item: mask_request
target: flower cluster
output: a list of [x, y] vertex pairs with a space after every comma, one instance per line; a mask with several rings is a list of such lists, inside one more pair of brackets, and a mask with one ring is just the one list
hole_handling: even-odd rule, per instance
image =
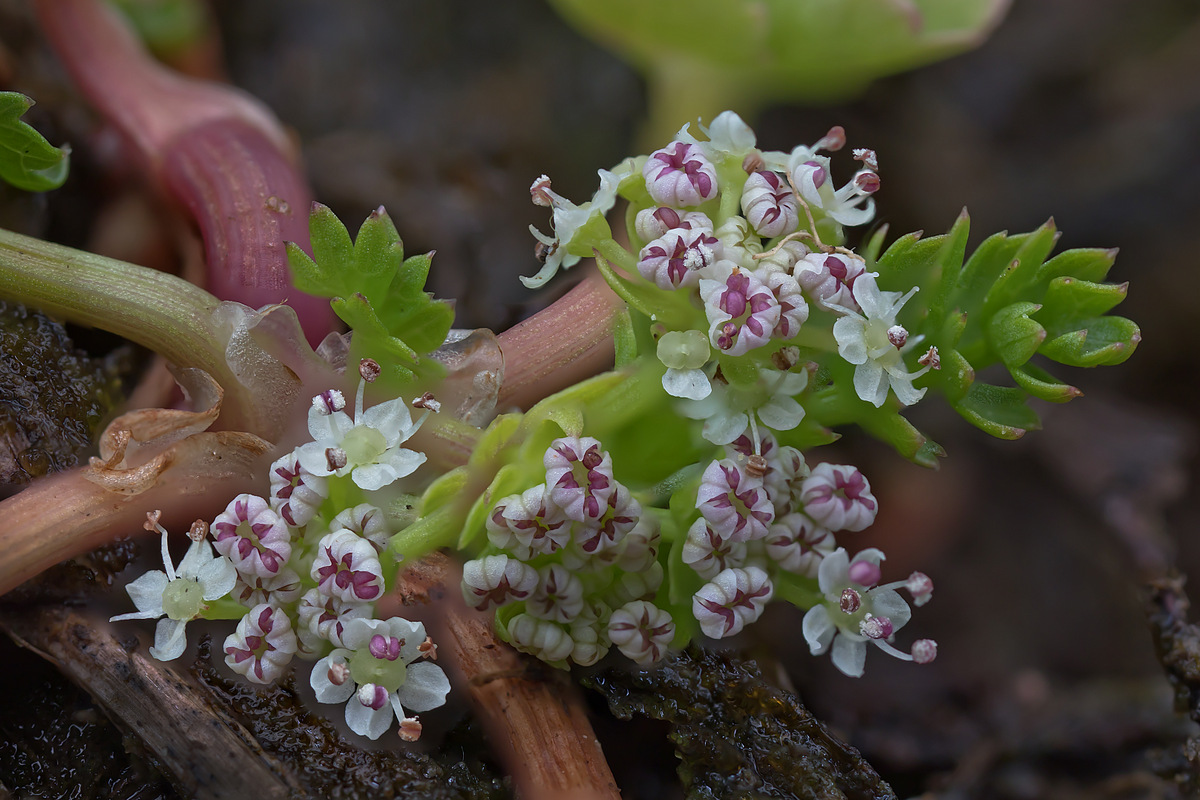
[[[871, 149], [853, 150], [858, 169], [840, 188], [834, 183], [831, 156], [846, 145], [844, 130], [835, 127], [815, 143], [784, 152], [758, 150], [753, 132], [737, 115], [726, 111], [696, 138], [686, 125], [667, 146], [637, 161], [641, 172], [621, 178], [617, 190], [630, 201], [629, 251], [594, 243], [595, 250], [624, 271], [607, 273], [610, 282], [647, 318], [664, 389], [681, 415], [700, 422], [699, 436], [721, 450], [714, 459], [694, 465], [699, 480], [677, 491], [670, 509], [691, 506], [696, 512], [666, 534], [679, 556], [665, 561], [691, 571], [690, 577], [671, 576], [672, 597], [691, 585], [691, 613], [703, 633], [714, 638], [733, 636], [755, 620], [783, 587], [788, 598], [831, 597], [840, 550], [835, 536], [864, 530], [873, 523], [878, 508], [867, 481], [855, 467], [821, 462], [810, 471], [800, 450], [786, 444], [805, 422], [808, 394], [832, 380], [859, 400], [880, 409], [892, 396], [902, 407], [918, 402], [926, 391], [913, 383], [937, 364], [936, 350], [926, 354], [912, 370], [905, 358], [921, 341], [898, 321], [916, 288], [904, 293], [881, 290], [865, 259], [843, 246], [845, 227], [870, 223], [880, 182], [878, 160]], [[867, 639], [891, 654], [922, 662], [932, 658], [932, 644], [922, 642], [909, 657], [887, 643], [908, 618], [908, 607], [891, 586], [880, 588], [876, 580], [847, 585], [861, 600], [853, 612], [827, 610], [827, 603], [809, 601], [805, 630], [814, 654], [833, 648], [835, 664], [848, 674], [860, 674]], [[538, 539], [566, 549], [579, 534], [561, 529], [558, 498], [548, 488], [503, 501], [495, 515], [493, 543], [511, 554], [493, 556], [479, 591], [508, 592], [506, 603], [547, 583], [528, 562], [548, 551], [528, 552], [508, 509], [549, 509]], [[609, 208], [615, 200], [609, 183], [591, 206]], [[557, 218], [570, 210], [562, 198], [548, 197]], [[840, 358], [836, 373], [825, 365]]]
[[670, 614], [652, 602], [664, 578], [659, 556], [659, 524], [614, 476], [611, 457], [593, 437], [565, 437], [554, 440], [544, 454], [545, 482], [500, 500], [486, 517], [489, 553], [464, 564], [463, 594], [470, 606], [482, 610], [497, 608], [500, 633], [519, 649], [551, 663], [593, 665], [613, 646], [643, 666], [660, 660], [674, 636], [675, 626]]
[[177, 658], [185, 650], [184, 625], [212, 610], [222, 617], [241, 616], [235, 631], [224, 640], [225, 664], [255, 684], [275, 683], [295, 657], [320, 661], [310, 678], [320, 702], [345, 704], [346, 721], [354, 732], [376, 739], [398, 718], [402, 739], [416, 739], [421, 724], [407, 712], [425, 711], [441, 705], [450, 687], [446, 676], [437, 665], [413, 662], [434, 652], [421, 626], [398, 617], [377, 620], [374, 606], [386, 590], [386, 576], [396, 560], [387, 548], [394, 532], [383, 510], [368, 501], [345, 507], [346, 498], [363, 499], [417, 470], [426, 456], [400, 446], [418, 427], [401, 398], [364, 408], [364, 385], [377, 371], [366, 360], [352, 416], [340, 391], [330, 390], [315, 397], [307, 419], [311, 440], [271, 464], [269, 497], [238, 494], [209, 526], [196, 525], [191, 547], [177, 571], [172, 569], [162, 527], [164, 572], [151, 572], [129, 584], [128, 590], [139, 610], [113, 619], [161, 617], [152, 654], [163, 661]]

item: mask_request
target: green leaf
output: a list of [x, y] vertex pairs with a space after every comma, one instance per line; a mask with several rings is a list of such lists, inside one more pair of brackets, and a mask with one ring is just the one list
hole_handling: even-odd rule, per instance
[[348, 230], [328, 207], [318, 203], [313, 203], [309, 221], [310, 236], [314, 260], [319, 266], [327, 284], [337, 287], [331, 294], [348, 294], [351, 290], [343, 276], [350, 270], [354, 260], [354, 246]]
[[1052, 219], [1033, 232], [1008, 238], [1010, 242], [1020, 242], [1008, 265], [988, 290], [983, 303], [983, 313], [988, 315], [1001, 306], [1005, 306], [1027, 297], [1035, 283], [1038, 271], [1060, 237]]
[[1120, 364], [1130, 357], [1141, 339], [1140, 329], [1135, 323], [1123, 317], [1107, 316], [1082, 320], [1080, 324], [1084, 327], [1054, 337], [1045, 342], [1039, 350], [1042, 355], [1069, 366], [1088, 367]]
[[1038, 271], [1037, 279], [1038, 283], [1046, 283], [1055, 278], [1068, 276], [1097, 283], [1105, 280], [1118, 252], [1116, 248], [1108, 249], [1090, 248], [1092, 249], [1074, 249], [1066, 251], [1045, 262]]
[[953, 405], [955, 410], [969, 422], [984, 431], [998, 438], [1007, 439], [1018, 439], [1028, 431], [1040, 429], [1040, 421], [1036, 413], [1025, 404], [1025, 392], [1018, 388], [1004, 387], [975, 382], [961, 400]]
[[371, 213], [361, 226], [353, 244], [353, 270], [363, 276], [375, 276], [383, 273], [394, 274], [403, 263], [403, 249], [399, 235], [392, 221], [384, 208], [380, 207]]
[[1061, 382], [1044, 370], [1031, 363], [1027, 363], [1019, 367], [1010, 367], [1009, 371], [1016, 383], [1032, 396], [1045, 401], [1057, 403], [1063, 403], [1082, 395], [1081, 391], [1075, 387]]
[[860, 422], [862, 428], [880, 440], [892, 445], [900, 454], [917, 464], [930, 468], [937, 468], [939, 464], [938, 459], [946, 455], [944, 449], [935, 442], [931, 441], [905, 418], [893, 410], [882, 410], [867, 416]]
[[1036, 316], [1052, 327], [1064, 326], [1082, 319], [1104, 315], [1126, 298], [1128, 284], [1104, 284], [1063, 276], [1051, 280], [1042, 301], [1042, 311]]
[[1042, 306], [1028, 302], [1018, 302], [1002, 309], [990, 318], [987, 325], [987, 336], [989, 343], [1004, 364], [1010, 367], [1022, 365], [1032, 357], [1046, 338], [1046, 331], [1041, 325], [1029, 317]]
[[16, 92], [0, 92], [0, 179], [22, 190], [33, 192], [42, 192], [57, 188], [65, 182], [69, 167], [69, 147], [56, 148], [52, 145], [33, 128], [19, 119], [35, 103], [31, 98]]
[[329, 297], [337, 295], [341, 290], [341, 285], [335, 276], [323, 269], [295, 243], [290, 241], [285, 243], [285, 250], [294, 285], [299, 290], [316, 296]]

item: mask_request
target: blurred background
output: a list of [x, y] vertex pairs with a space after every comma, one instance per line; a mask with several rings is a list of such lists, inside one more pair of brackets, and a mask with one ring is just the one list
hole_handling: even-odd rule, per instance
[[[882, 502], [879, 522], [853, 543], [886, 550], [885, 579], [920, 569], [933, 576], [938, 593], [902, 634], [939, 640], [939, 660], [921, 669], [870, 653], [864, 679], [847, 679], [803, 651], [799, 612], [775, 607], [744, 646], [761, 655], [770, 673], [793, 686], [810, 708], [862, 751], [904, 797], [1172, 797], [1170, 783], [1154, 775], [1190, 730], [1175, 714], [1142, 610], [1144, 579], [1173, 567], [1200, 575], [1194, 487], [1200, 342], [1195, 305], [1200, 294], [1200, 162], [1190, 149], [1200, 138], [1200, 6], [1190, 0], [1018, 0], [993, 36], [973, 53], [873, 83], [859, 98], [824, 107], [768, 107], [754, 126], [764, 149], [790, 149], [842, 124], [850, 147], [870, 147], [879, 153], [882, 180], [877, 217], [895, 237], [910, 230], [944, 233], [964, 206], [971, 213], [973, 246], [994, 231], [1027, 232], [1053, 216], [1064, 247], [1119, 247], [1110, 280], [1130, 283], [1129, 299], [1115, 311], [1141, 324], [1144, 343], [1124, 366], [1065, 375], [1086, 397], [1065, 406], [1040, 408], [1047, 428], [1016, 442], [995, 442], [936, 401], [916, 408], [914, 420], [950, 453], [938, 472], [918, 468], [853, 432], [821, 459], [861, 464]], [[334, 4], [309, 0], [214, 1], [218, 47], [205, 63], [268, 104], [296, 134], [317, 196], [352, 227], [380, 204], [391, 213], [410, 253], [437, 249], [431, 289], [458, 300], [458, 326], [505, 328], [563, 292], [572, 275], [533, 295], [516, 280], [537, 270], [529, 224], [547, 228], [547, 214], [528, 202], [529, 182], [546, 172], [559, 193], [582, 203], [596, 189], [596, 172], [631, 154], [647, 101], [638, 73], [567, 26], [539, 0], [360, 0]], [[76, 143], [73, 180], [50, 198], [5, 206], [29, 231], [77, 246], [117, 249], [120, 229], [155, 218], [114, 175], [111, 143], [71, 95], [18, 3], [0, 0], [0, 78], [40, 100], [32, 121], [52, 140]], [[630, 732], [614, 721], [601, 729], [612, 757]], [[656, 779], [637, 773], [617, 777], [623, 786], [656, 786]], [[658, 774], [674, 769], [666, 744]]]

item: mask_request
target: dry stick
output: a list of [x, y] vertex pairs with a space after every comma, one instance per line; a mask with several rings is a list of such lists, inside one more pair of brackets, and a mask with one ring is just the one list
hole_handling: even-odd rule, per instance
[[459, 684], [468, 686], [474, 708], [493, 742], [498, 742], [521, 800], [620, 800], [620, 793], [591, 726], [579, 690], [569, 679], [569, 675], [522, 656], [494, 635], [491, 617], [467, 608], [456, 588], [461, 580], [456, 566], [446, 555], [433, 553], [401, 573], [396, 594], [404, 605], [432, 603], [432, 623], [438, 638], [450, 652], [449, 666], [461, 673]]
[[304, 793], [298, 781], [265, 754], [251, 735], [237, 723], [221, 717], [167, 667], [125, 647], [112, 636], [96, 630], [96, 621], [60, 606], [21, 614], [9, 614], [0, 620], [0, 626], [20, 644], [51, 662], [148, 746], [183, 795], [203, 800], [244, 797], [260, 800], [284, 800]]

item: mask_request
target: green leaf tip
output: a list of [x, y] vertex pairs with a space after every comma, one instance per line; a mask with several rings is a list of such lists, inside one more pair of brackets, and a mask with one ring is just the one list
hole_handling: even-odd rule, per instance
[[312, 203], [309, 224], [312, 248], [311, 257], [293, 243], [287, 243], [287, 255], [297, 289], [331, 299], [332, 310], [355, 331], [352, 343], [354, 359], [368, 356], [378, 360], [388, 376], [405, 383], [421, 375], [440, 376], [442, 366], [426, 355], [441, 346], [454, 321], [453, 305], [435, 299], [424, 290], [433, 253], [415, 255], [405, 259], [402, 240], [391, 218], [381, 205], [365, 219], [353, 240], [344, 224], [324, 204]]
[[33, 192], [42, 192], [58, 188], [65, 182], [69, 167], [69, 146], [54, 147], [41, 134], [20, 119], [35, 102], [30, 98], [17, 92], [0, 92], [0, 179], [22, 190]]

